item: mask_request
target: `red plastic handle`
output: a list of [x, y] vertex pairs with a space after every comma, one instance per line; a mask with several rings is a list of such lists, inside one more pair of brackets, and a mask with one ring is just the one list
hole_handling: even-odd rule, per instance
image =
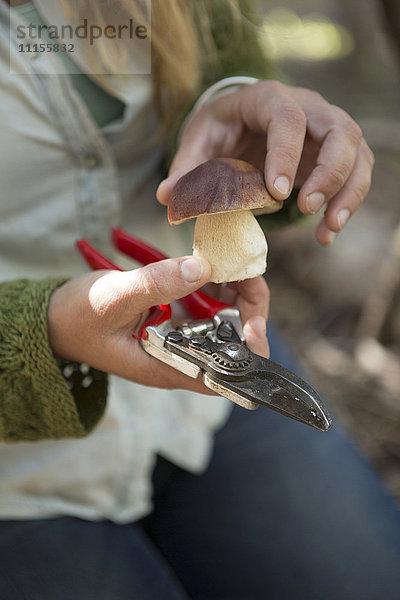
[[161, 324], [171, 319], [172, 314], [170, 305], [161, 305], [159, 306], [155, 306], [151, 308], [149, 316], [146, 321], [143, 325], [140, 331], [140, 338], [147, 340], [148, 336], [147, 327]]
[[[169, 258], [158, 250], [152, 247], [143, 241], [130, 235], [121, 229], [116, 228], [112, 230], [112, 240], [114, 245], [118, 250], [142, 264], [145, 265]], [[179, 300], [195, 319], [212, 319], [217, 313], [223, 309], [231, 307], [231, 305], [217, 300], [200, 291], [196, 291]]]
[[93, 247], [85, 238], [80, 238], [76, 243], [77, 248], [90, 267], [94, 270], [106, 269], [111, 270], [122, 270], [117, 266], [106, 258]]
[[141, 264], [145, 265], [160, 261], [168, 258], [166, 255], [139, 239], [132, 236], [120, 228], [114, 228], [112, 231], [112, 241], [114, 246], [122, 253], [132, 258]]

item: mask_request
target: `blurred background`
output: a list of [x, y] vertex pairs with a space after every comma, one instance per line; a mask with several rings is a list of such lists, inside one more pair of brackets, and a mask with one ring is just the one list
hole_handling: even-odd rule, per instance
[[262, 0], [264, 19], [261, 36], [262, 42], [284, 76], [292, 83], [317, 90], [332, 103], [341, 106], [358, 121], [376, 159], [372, 189], [363, 204], [330, 248], [322, 248], [315, 240], [315, 226], [321, 217], [309, 218], [307, 224], [269, 235], [269, 265], [267, 277], [272, 293], [272, 317], [296, 354], [305, 372], [329, 401], [336, 419], [340, 420], [361, 449], [373, 462], [396, 497], [400, 498], [400, 0], [353, 0], [346, 2], [335, 0]]

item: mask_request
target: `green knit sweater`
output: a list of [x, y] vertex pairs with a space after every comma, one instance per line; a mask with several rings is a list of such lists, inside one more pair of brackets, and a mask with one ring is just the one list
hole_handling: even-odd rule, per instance
[[[82, 378], [78, 365], [69, 364], [69, 377], [64, 376], [66, 372], [65, 365], [60, 365], [53, 355], [48, 343], [47, 330], [47, 311], [50, 295], [65, 281], [58, 279], [47, 279], [43, 281], [17, 280], [0, 284], [0, 439], [7, 441], [17, 441], [86, 436], [102, 418], [106, 402], [107, 386], [107, 375], [91, 370], [91, 384], [88, 388], [80, 385]], [[211, 66], [204, 65], [204, 88], [224, 77], [235, 75], [249, 75], [265, 78], [270, 74], [270, 67], [258, 43], [252, 23], [257, 23], [252, 0], [242, 0], [241, 5], [244, 16], [241, 35], [236, 43], [235, 27], [228, 12], [220, 9], [225, 5], [210, 0], [211, 21], [216, 46], [219, 52], [219, 60]], [[277, 219], [287, 223], [298, 217], [296, 202], [286, 202], [288, 209]], [[175, 132], [182, 119], [183, 115], [177, 121]], [[264, 227], [268, 222], [264, 219], [261, 223]]]
[[92, 370], [91, 375], [92, 385], [86, 388], [80, 385], [82, 377], [72, 376], [76, 370], [72, 368], [71, 376], [67, 379], [63, 374], [49, 347], [47, 332], [47, 308], [51, 293], [65, 281], [58, 279], [48, 279], [41, 281], [17, 280], [0, 284], [0, 439], [11, 441], [84, 436], [95, 426], [104, 411], [107, 388], [107, 378]]

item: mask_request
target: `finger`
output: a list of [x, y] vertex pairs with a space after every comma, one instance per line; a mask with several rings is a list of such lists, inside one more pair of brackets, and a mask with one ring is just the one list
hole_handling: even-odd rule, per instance
[[238, 295], [235, 284], [227, 283], [218, 283], [218, 284], [210, 282], [203, 287], [201, 291], [207, 295], [218, 300], [232, 305], [236, 304], [237, 295]]
[[112, 314], [114, 323], [121, 322], [128, 325], [127, 316], [140, 314], [146, 311], [151, 307], [160, 304], [169, 304], [173, 301], [183, 297], [198, 289], [209, 280], [211, 268], [208, 262], [202, 257], [183, 257], [179, 258], [163, 260], [132, 271], [122, 272], [112, 272], [101, 277], [94, 282], [89, 293], [89, 301], [98, 314], [107, 312]]
[[246, 343], [250, 350], [255, 353], [266, 358], [269, 358], [269, 346], [266, 334], [266, 322], [264, 318], [260, 316], [255, 316], [246, 321], [243, 328], [243, 332], [246, 340]]
[[298, 204], [301, 211], [306, 214], [315, 214], [343, 187], [353, 170], [355, 164], [362, 139], [362, 133], [358, 125], [343, 111], [334, 106], [322, 117], [314, 116], [315, 123], [310, 123], [310, 132], [313, 138], [319, 138], [321, 127], [326, 133], [321, 141], [321, 146], [315, 167], [300, 189], [298, 200]]
[[228, 283], [222, 286], [220, 295], [219, 299], [223, 301], [224, 302], [234, 305], [238, 304], [237, 303], [238, 296], [238, 292], [236, 284], [232, 283]]
[[235, 283], [238, 294], [237, 299], [237, 305], [241, 314], [242, 322], [245, 322], [252, 317], [261, 316], [266, 320], [268, 319], [269, 309], [270, 293], [265, 280], [260, 275], [258, 277]]
[[242, 89], [237, 94], [237, 102], [233, 106], [233, 112], [236, 107], [236, 120], [243, 123], [253, 134], [262, 134], [267, 136], [267, 150], [265, 162], [265, 179], [268, 190], [274, 197], [280, 200], [287, 198], [292, 188], [302, 151], [306, 130], [306, 115], [296, 100], [289, 95], [287, 86], [275, 81], [263, 81]]
[[218, 284], [213, 282], [209, 282], [204, 286], [203, 287], [201, 291], [205, 293], [206, 295], [210, 296], [219, 300], [221, 300], [221, 289], [224, 284]]
[[304, 113], [293, 100], [284, 98], [275, 109], [268, 127], [267, 140], [267, 148], [265, 164], [265, 179], [267, 188], [273, 197], [283, 201], [288, 197], [292, 189], [302, 153], [306, 131], [306, 118]]
[[177, 182], [181, 177], [200, 164], [205, 161], [196, 162], [195, 160], [189, 159], [186, 162], [187, 167], [183, 165], [178, 168], [159, 184], [156, 193], [157, 200], [163, 205], [167, 206], [174, 187]]
[[339, 232], [345, 225], [360, 205], [370, 189], [373, 164], [373, 155], [365, 142], [363, 142], [358, 154], [353, 171], [344, 186], [329, 203], [328, 207], [325, 214], [325, 221], [328, 228], [334, 232]]
[[162, 204], [167, 205], [174, 186], [181, 177], [204, 162], [222, 154], [219, 150], [226, 137], [225, 133], [226, 125], [212, 118], [206, 118], [203, 111], [200, 110], [191, 120], [181, 140], [173, 161], [170, 167], [168, 177], [160, 183], [156, 193], [158, 201]]
[[316, 236], [319, 243], [323, 246], [330, 246], [335, 240], [338, 234], [329, 229], [324, 218], [320, 223], [317, 229]]
[[301, 107], [288, 93], [288, 88], [279, 82], [265, 81], [245, 87], [238, 91], [215, 100], [213, 104], [213, 114], [208, 117], [202, 109], [193, 117], [183, 136], [180, 146], [172, 164], [169, 177], [161, 183], [157, 192], [157, 198], [162, 204], [167, 204], [173, 186], [182, 175], [209, 159], [219, 156], [231, 156], [233, 148], [237, 157], [246, 149], [244, 132], [249, 130], [254, 134], [268, 135], [265, 171], [266, 184], [271, 195], [282, 200], [288, 196], [291, 190], [301, 155], [306, 129], [306, 117]]

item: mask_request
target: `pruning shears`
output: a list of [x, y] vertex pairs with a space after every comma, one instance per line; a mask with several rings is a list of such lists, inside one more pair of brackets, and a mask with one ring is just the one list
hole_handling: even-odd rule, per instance
[[[331, 419], [318, 393], [307, 383], [286, 368], [254, 353], [246, 346], [239, 311], [236, 307], [213, 298], [201, 291], [197, 291], [179, 300], [193, 320], [175, 327], [172, 323], [171, 305], [153, 306], [138, 335], [133, 334], [147, 353], [192, 378], [197, 378], [201, 373], [205, 386], [218, 394], [229, 399], [243, 407], [252, 410], [262, 406], [270, 408], [286, 416], [323, 431], [327, 431], [331, 424]], [[112, 242], [116, 249], [143, 265], [166, 259], [165, 255], [158, 250], [120, 229], [112, 229]], [[122, 270], [98, 252], [85, 238], [77, 241], [79, 251], [92, 269], [103, 269]]]

